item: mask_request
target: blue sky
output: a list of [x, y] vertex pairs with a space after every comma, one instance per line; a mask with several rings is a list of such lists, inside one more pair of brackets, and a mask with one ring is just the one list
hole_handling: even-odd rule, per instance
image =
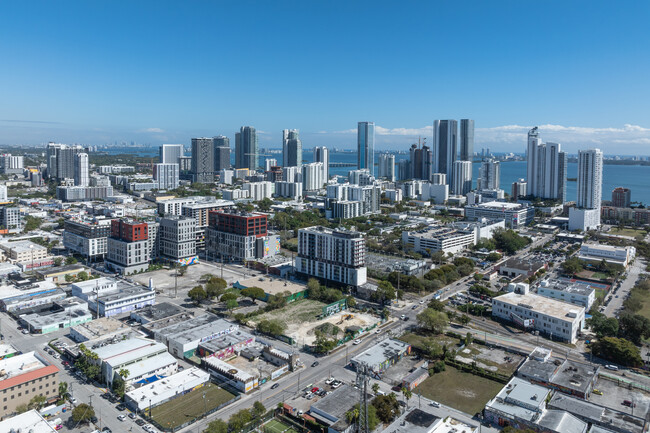
[[515, 152], [523, 151], [525, 130], [539, 124], [544, 139], [560, 141], [571, 152], [583, 147], [599, 146], [606, 152], [649, 154], [650, 136], [650, 83], [647, 77], [650, 64], [650, 2], [548, 1], [300, 1], [82, 1], [4, 2], [0, 20], [0, 144], [35, 144], [53, 141], [101, 144], [118, 140], [158, 143], [171, 142], [189, 143], [192, 136], [225, 134], [232, 137], [241, 124], [258, 127], [261, 145], [279, 147], [282, 128], [299, 128], [305, 146], [324, 145], [354, 148], [356, 121], [373, 120], [378, 125], [377, 148], [406, 149], [418, 135], [430, 136], [433, 119], [472, 117], [476, 122], [476, 146]]

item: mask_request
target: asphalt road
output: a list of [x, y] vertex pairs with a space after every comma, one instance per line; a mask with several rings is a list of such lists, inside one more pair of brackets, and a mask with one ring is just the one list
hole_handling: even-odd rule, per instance
[[645, 271], [646, 263], [642, 258], [638, 257], [636, 259], [629, 268], [627, 278], [623, 280], [619, 289], [615, 291], [611, 290], [609, 295], [611, 297], [609, 303], [604, 310], [604, 314], [609, 317], [613, 317], [618, 316], [619, 311], [622, 309], [624, 300], [628, 297], [631, 290], [637, 282], [640, 273]]

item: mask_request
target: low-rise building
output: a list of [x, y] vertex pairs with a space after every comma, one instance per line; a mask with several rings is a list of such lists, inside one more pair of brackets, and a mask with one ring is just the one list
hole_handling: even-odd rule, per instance
[[168, 318], [182, 313], [186, 311], [185, 309], [169, 302], [166, 302], [158, 304], [150, 305], [135, 311], [131, 312], [130, 317], [131, 319], [136, 321], [141, 324], [145, 324]]
[[113, 339], [111, 338], [121, 339], [132, 332], [131, 327], [116, 319], [108, 317], [102, 317], [89, 322], [75, 326], [70, 329], [70, 335], [71, 339], [79, 343], [84, 343], [90, 341], [101, 339]]
[[434, 414], [431, 406], [424, 405], [417, 408], [413, 407], [405, 411], [390, 424], [386, 429], [387, 432], [394, 433], [472, 433], [477, 431], [477, 426], [470, 425], [449, 416], [442, 418]]
[[476, 237], [474, 231], [468, 231], [460, 230], [450, 227], [436, 225], [417, 231], [406, 231], [402, 233], [402, 241], [405, 247], [421, 254], [429, 254], [440, 251], [454, 254], [470, 246], [475, 245]]
[[350, 431], [352, 426], [347, 420], [346, 413], [352, 409], [359, 401], [359, 392], [348, 385], [344, 384], [330, 394], [312, 404], [309, 411], [310, 416], [314, 417], [319, 422], [328, 426], [328, 432], [332, 433], [336, 432], [341, 433], [346, 433]]
[[15, 242], [5, 242], [0, 245], [0, 249], [2, 249], [8, 261], [12, 263], [36, 261], [46, 258], [48, 254], [46, 247], [40, 245], [30, 241], [17, 241]]
[[3, 397], [0, 413], [2, 417], [15, 413], [18, 406], [28, 404], [33, 397], [40, 395], [44, 396], [48, 402], [58, 398], [59, 370], [56, 366], [50, 364], [38, 353], [33, 351], [27, 353], [6, 358], [0, 360], [0, 372], [4, 373], [0, 377], [0, 393]]
[[583, 260], [594, 261], [600, 261], [605, 260], [607, 263], [619, 265], [626, 267], [634, 258], [636, 254], [636, 249], [632, 246], [619, 247], [599, 244], [582, 244], [578, 257]]
[[105, 345], [94, 350], [98, 357], [98, 362], [101, 366], [101, 372], [103, 380], [108, 386], [112, 386], [113, 381], [122, 370], [128, 370], [128, 374], [124, 379], [127, 384], [155, 376], [167, 376], [176, 372], [178, 365], [177, 360], [167, 352], [167, 348], [164, 344], [143, 338], [131, 338], [112, 344]]
[[139, 412], [143, 411], [147, 408], [151, 408], [180, 397], [193, 390], [201, 387], [210, 381], [210, 374], [196, 367], [192, 367], [180, 372], [171, 375], [127, 392], [124, 397], [125, 404], [132, 412]]
[[108, 317], [132, 311], [155, 304], [156, 292], [151, 288], [135, 285], [129, 285], [125, 283], [114, 292], [104, 295], [92, 300], [88, 303], [91, 311], [98, 312], [100, 317]]
[[219, 381], [228, 383], [239, 391], [246, 393], [258, 387], [259, 383], [259, 377], [225, 362], [216, 357], [202, 358], [202, 367], [206, 370]]
[[547, 264], [541, 261], [529, 260], [524, 260], [514, 257], [502, 263], [497, 266], [500, 275], [511, 277], [516, 277], [520, 276], [527, 278], [542, 270], [547, 270]]
[[28, 411], [0, 421], [0, 431], [10, 433], [15, 432], [50, 433], [57, 433], [54, 422], [56, 420], [48, 421], [35, 409], [33, 409]]
[[407, 343], [393, 339], [387, 339], [378, 343], [352, 358], [351, 363], [355, 368], [363, 364], [367, 365], [369, 369], [369, 373], [376, 378], [380, 378], [383, 372], [411, 352], [411, 346]]
[[33, 312], [28, 314], [24, 314], [20, 316], [20, 320], [23, 324], [31, 333], [42, 334], [48, 333], [82, 324], [91, 321], [93, 317], [86, 302], [81, 299], [75, 297], [71, 297], [62, 301], [56, 302], [46, 311]]
[[544, 296], [573, 304], [583, 306], [588, 312], [591, 308], [591, 307], [595, 301], [595, 289], [582, 284], [573, 284], [569, 282], [554, 280], [550, 281], [546, 280], [541, 282], [538, 288], [538, 294]]
[[601, 368], [597, 365], [595, 366], [567, 359], [559, 362], [551, 359], [537, 359], [533, 357], [529, 357], [519, 368], [516, 373], [517, 376], [538, 385], [553, 389], [583, 399], [588, 399], [598, 379], [598, 374]]
[[198, 342], [197, 355], [202, 358], [216, 357], [223, 360], [236, 356], [241, 351], [255, 342], [255, 337], [247, 332], [240, 330], [235, 330], [237, 331], [222, 334], [217, 337], [210, 340]]
[[470, 220], [477, 220], [482, 218], [504, 220], [506, 227], [515, 229], [530, 224], [533, 220], [535, 212], [533, 207], [529, 207], [520, 203], [512, 203], [493, 201], [474, 205], [469, 205], [465, 207], [465, 217]]
[[531, 293], [521, 294], [513, 292], [496, 297], [492, 299], [492, 316], [501, 319], [513, 322], [527, 329], [534, 329], [555, 339], [575, 343], [584, 326], [585, 318], [585, 308], [580, 306], [571, 304]]

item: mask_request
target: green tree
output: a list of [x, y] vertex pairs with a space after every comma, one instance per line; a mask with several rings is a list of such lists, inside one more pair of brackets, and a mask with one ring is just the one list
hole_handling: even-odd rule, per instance
[[374, 394], [377, 394], [380, 388], [379, 384], [375, 382], [372, 386], [372, 390]]
[[35, 395], [30, 401], [28, 405], [29, 409], [35, 409], [39, 410], [43, 407], [47, 400], [47, 398], [43, 395]]
[[592, 344], [593, 354], [602, 358], [625, 366], [638, 367], [642, 366], [643, 364], [639, 349], [632, 342], [625, 339], [613, 337], [605, 337]]
[[232, 292], [228, 292], [224, 294], [223, 294], [220, 299], [221, 302], [226, 303], [231, 300], [235, 300], [236, 301], [238, 297], [238, 295]]
[[59, 396], [63, 397], [67, 394], [68, 390], [68, 386], [67, 382], [63, 381], [64, 382], [59, 382], [58, 390], [59, 392]]
[[625, 312], [619, 316], [618, 322], [619, 326], [618, 332], [619, 336], [631, 341], [637, 345], [641, 345], [643, 339], [650, 338], [650, 320], [643, 316], [639, 315], [633, 315]]
[[192, 301], [198, 305], [199, 304], [204, 300], [207, 299], [207, 294], [203, 287], [199, 285], [200, 286], [196, 286], [189, 291], [188, 295]]
[[233, 299], [229, 299], [226, 303], [226, 308], [231, 312], [235, 309], [239, 307], [237, 300]]
[[267, 302], [266, 310], [271, 311], [277, 309], [282, 308], [287, 305], [286, 304], [287, 302], [285, 297], [281, 294], [275, 294], [270, 296]]
[[237, 433], [241, 431], [252, 419], [250, 411], [245, 409], [243, 409], [230, 416], [228, 423], [228, 428], [231, 433]]
[[407, 405], [407, 411], [408, 409], [408, 402], [412, 396], [412, 391], [405, 387], [404, 386], [401, 390], [402, 393], [406, 401]]
[[561, 265], [563, 272], [569, 275], [574, 275], [580, 273], [584, 269], [583, 262], [576, 257], [570, 257]]
[[241, 290], [240, 294], [245, 297], [249, 297], [254, 304], [256, 299], [263, 299], [266, 295], [263, 289], [262, 289], [258, 287], [248, 287], [246, 288]]
[[444, 303], [437, 299], [431, 299], [429, 303], [428, 304], [428, 308], [432, 309], [436, 311], [444, 311], [445, 307]]
[[465, 326], [466, 325], [471, 321], [471, 319], [468, 315], [464, 314], [459, 317], [459, 322], [463, 325]]
[[377, 396], [371, 401], [371, 405], [375, 408], [376, 415], [381, 422], [388, 424], [394, 420], [399, 414], [399, 403], [394, 392], [387, 395], [381, 395]]
[[259, 322], [256, 327], [257, 331], [265, 334], [272, 335], [281, 335], [285, 332], [286, 328], [286, 324], [278, 320], [273, 319], [273, 320], [264, 319]]
[[438, 311], [428, 308], [419, 313], [416, 317], [418, 325], [423, 329], [430, 331], [434, 333], [439, 334], [443, 332], [445, 328], [449, 323], [448, 316], [443, 312]]
[[[377, 415], [377, 410], [371, 403], [368, 407], [368, 412], [367, 417], [368, 421], [369, 431], [374, 431], [377, 427], [380, 421]], [[359, 418], [359, 404], [357, 403], [351, 410], [346, 413], [346, 417], [349, 422], [356, 422]]]
[[356, 307], [357, 303], [356, 299], [351, 295], [350, 295], [346, 297], [346, 303], [349, 308], [353, 308]]
[[271, 206], [273, 205], [273, 201], [269, 198], [266, 197], [256, 203], [259, 210], [263, 212], [267, 212], [271, 210]]
[[224, 421], [220, 419], [216, 419], [216, 420], [209, 423], [207, 428], [202, 432], [204, 433], [228, 433], [228, 424]]
[[430, 373], [435, 374], [435, 373], [439, 373], [446, 370], [446, 365], [444, 361], [443, 360], [439, 360], [434, 363], [433, 364]]
[[337, 342], [335, 339], [328, 338], [326, 334], [318, 331], [316, 333], [316, 339], [314, 345], [314, 351], [317, 353], [327, 353], [336, 348]]
[[19, 414], [26, 412], [30, 409], [29, 408], [27, 404], [21, 404], [16, 407], [16, 412]]
[[264, 405], [260, 401], [256, 401], [253, 405], [251, 412], [253, 418], [258, 418], [265, 414], [266, 413], [266, 409]]
[[76, 423], [85, 423], [90, 422], [91, 418], [95, 417], [95, 412], [93, 408], [89, 405], [85, 403], [81, 403], [73, 409], [71, 414], [72, 420]]
[[77, 274], [77, 280], [80, 281], [84, 281], [88, 280], [89, 276], [87, 272], [83, 271], [82, 271]]
[[619, 328], [619, 324], [617, 319], [613, 317], [612, 318], [608, 318], [603, 314], [597, 311], [594, 311], [590, 320], [589, 318], [589, 325], [598, 338], [607, 337], [613, 337], [617, 336]]
[[60, 257], [56, 257], [53, 262], [54, 262], [54, 266], [59, 267], [63, 263], [63, 259]]
[[40, 227], [43, 222], [44, 221], [40, 218], [34, 217], [29, 215], [25, 217], [25, 222], [24, 231], [26, 232], [30, 232], [36, 230]]
[[468, 347], [472, 344], [473, 340], [473, 336], [472, 336], [471, 332], [467, 332], [466, 337], [465, 335], [464, 343], [466, 347]]
[[75, 264], [77, 263], [77, 259], [75, 257], [71, 256], [70, 256], [65, 259], [65, 261], [66, 265], [70, 265]]
[[371, 299], [383, 305], [387, 301], [392, 300], [396, 298], [396, 293], [394, 288], [392, 284], [388, 281], [380, 281], [377, 290], [372, 294]]
[[220, 296], [224, 293], [224, 289], [220, 288], [217, 284], [213, 284], [212, 282], [208, 282], [205, 287], [205, 290], [207, 298], [212, 299], [213, 299]]
[[510, 229], [505, 230], [501, 229], [495, 231], [493, 234], [493, 238], [496, 248], [505, 252], [510, 255], [514, 254], [517, 251], [527, 246], [531, 242], [530, 238], [519, 236], [514, 230]]

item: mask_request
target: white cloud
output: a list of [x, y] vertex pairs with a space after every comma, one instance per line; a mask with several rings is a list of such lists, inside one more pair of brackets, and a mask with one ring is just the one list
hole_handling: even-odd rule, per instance
[[152, 128], [146, 128], [138, 131], [138, 132], [149, 133], [161, 133], [165, 132], [163, 129], [154, 127]]

